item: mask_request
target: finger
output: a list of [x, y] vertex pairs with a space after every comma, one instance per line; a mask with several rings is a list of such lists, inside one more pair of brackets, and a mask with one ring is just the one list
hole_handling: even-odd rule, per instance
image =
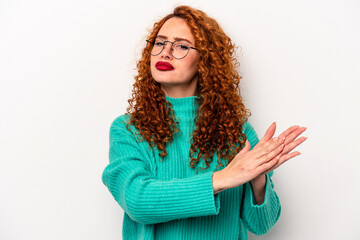
[[[266, 163], [270, 161], [276, 157], [280, 154], [281, 154], [282, 151], [284, 147], [284, 144], [280, 144], [282, 145], [275, 145], [275, 148], [272, 149], [272, 151], [266, 154], [262, 155], [258, 161], [261, 164], [259, 165]], [[280, 141], [276, 141], [278, 142]], [[277, 144], [279, 143], [275, 143]]]
[[265, 142], [271, 139], [273, 136], [276, 130], [276, 122], [274, 122], [274, 124], [273, 122], [267, 130], [264, 136], [259, 142], [258, 145], [260, 142], [260, 144]]
[[293, 132], [299, 128], [301, 126], [296, 125], [294, 126], [293, 126], [289, 128], [279, 135], [279, 137], [287, 137]]
[[[277, 168], [285, 162], [292, 158], [293, 158], [301, 154], [300, 152], [293, 152], [285, 155], [281, 155], [279, 159], [278, 159], [276, 164], [269, 170], [266, 171], [266, 174], [269, 173]], [[278, 157], [274, 158], [277, 159], [277, 158]], [[276, 161], [275, 159], [274, 161]]]
[[[282, 138], [280, 139], [276, 137], [266, 142], [261, 145], [258, 144], [254, 150], [257, 158], [259, 158], [272, 152], [278, 147], [284, 143], [285, 138]], [[279, 151], [276, 152], [279, 153]], [[282, 148], [281, 150], [283, 150]]]
[[[305, 141], [308, 138], [306, 137], [303, 137], [299, 138], [292, 142], [286, 145], [285, 144], [285, 146], [282, 153], [285, 154], [289, 153], [290, 152], [295, 148]], [[286, 142], [284, 143], [286, 144]]]
[[246, 140], [244, 148], [242, 149], [241, 150], [238, 154], [240, 155], [244, 154], [250, 150], [251, 146], [248, 140]]
[[299, 128], [294, 131], [288, 136], [286, 138], [285, 144], [287, 144], [293, 141], [302, 133], [307, 129], [306, 127], [302, 127], [300, 128]]
[[277, 167], [275, 167], [278, 163], [279, 159], [275, 158], [271, 159], [273, 160], [266, 162], [268, 163], [265, 163], [258, 167], [259, 175], [265, 173], [271, 172], [273, 168], [274, 169]]
[[280, 165], [292, 158], [293, 158], [301, 154], [300, 152], [296, 151], [297, 152], [292, 152], [281, 156], [278, 163]]

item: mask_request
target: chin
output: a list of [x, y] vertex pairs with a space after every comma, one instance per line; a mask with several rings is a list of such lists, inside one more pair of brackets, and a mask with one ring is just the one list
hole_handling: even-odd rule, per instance
[[169, 83], [174, 82], [174, 81], [171, 76], [171, 72], [163, 72], [156, 70], [157, 71], [153, 74], [152, 75], [153, 79], [157, 82], [162, 83]]
[[176, 83], [172, 80], [168, 78], [154, 78], [154, 80], [158, 83], [166, 85], [168, 84], [172, 84]]

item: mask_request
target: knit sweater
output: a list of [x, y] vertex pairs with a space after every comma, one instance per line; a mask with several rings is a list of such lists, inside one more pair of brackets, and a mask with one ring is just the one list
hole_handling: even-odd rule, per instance
[[[131, 132], [126, 129], [126, 124], [130, 117], [124, 114], [118, 117], [112, 122], [110, 129], [110, 141], [109, 158], [110, 162], [103, 171], [102, 180], [114, 198], [124, 211], [122, 231], [123, 240], [204, 240], [223, 240], [248, 239], [248, 231], [258, 235], [262, 235], [268, 232], [279, 218], [281, 210], [280, 202], [271, 179], [273, 171], [266, 175], [265, 200], [261, 205], [257, 205], [254, 198], [250, 182], [244, 184], [237, 187], [228, 189], [214, 195], [212, 177], [217, 164], [218, 157], [216, 151], [208, 169], [196, 171], [189, 166], [190, 159], [189, 154], [192, 133], [195, 129], [194, 118], [199, 107], [198, 96], [175, 98], [166, 97], [175, 113], [175, 117], [179, 124], [180, 131], [174, 134], [173, 142], [166, 143], [167, 155], [162, 161], [156, 146], [150, 147], [146, 140], [139, 142], [138, 132], [133, 125], [129, 125]], [[251, 150], [260, 140], [250, 123], [246, 122], [243, 126], [243, 131], [251, 145]], [[201, 157], [199, 164], [202, 168], [207, 167]], [[225, 167], [219, 167], [217, 172]], [[225, 159], [222, 163], [226, 166]]]

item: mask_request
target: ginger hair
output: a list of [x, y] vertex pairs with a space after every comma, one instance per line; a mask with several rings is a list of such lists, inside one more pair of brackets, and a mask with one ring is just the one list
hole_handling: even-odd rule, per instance
[[[148, 38], [156, 37], [160, 29], [167, 20], [173, 17], [178, 17], [184, 19], [190, 28], [195, 40], [195, 47], [199, 49], [200, 57], [198, 67], [198, 80], [196, 94], [199, 98], [199, 107], [194, 120], [196, 128], [193, 133], [189, 155], [191, 168], [195, 168], [202, 156], [207, 167], [201, 169], [207, 169], [212, 161], [215, 150], [218, 156], [217, 167], [222, 166], [221, 159], [227, 160], [226, 166], [245, 145], [246, 137], [242, 130], [243, 125], [251, 114], [249, 110], [245, 108], [240, 93], [239, 85], [241, 77], [236, 69], [239, 65], [235, 55], [236, 47], [215, 20], [202, 11], [188, 6], [178, 6], [171, 13], [154, 24]], [[150, 55], [144, 47], [141, 58], [137, 63], [137, 74], [134, 79], [132, 98], [128, 100], [129, 105], [126, 115], [130, 116], [128, 124], [133, 124], [140, 134], [152, 147], [156, 146], [160, 152], [159, 156], [163, 159], [167, 154], [166, 147], [167, 143], [172, 141], [175, 133], [179, 131], [178, 124], [174, 119], [174, 112], [159, 85], [153, 78], [150, 71]], [[197, 153], [196, 157], [192, 156]]]

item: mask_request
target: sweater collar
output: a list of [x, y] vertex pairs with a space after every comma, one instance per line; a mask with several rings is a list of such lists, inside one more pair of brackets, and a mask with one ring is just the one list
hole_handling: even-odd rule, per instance
[[165, 99], [172, 104], [171, 105], [171, 106], [175, 113], [175, 117], [179, 117], [183, 120], [191, 120], [193, 121], [196, 115], [197, 111], [199, 107], [199, 101], [200, 97], [196, 96], [185, 97], [177, 98], [170, 97], [165, 95]]

